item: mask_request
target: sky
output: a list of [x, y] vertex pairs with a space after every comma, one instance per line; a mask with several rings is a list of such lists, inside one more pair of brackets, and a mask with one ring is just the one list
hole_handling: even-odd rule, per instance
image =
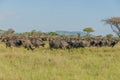
[[28, 31], [35, 30], [46, 32], [55, 31], [62, 31], [60, 30], [67, 31], [83, 31], [83, 29], [87, 27], [91, 27], [96, 31], [91, 34], [98, 35], [104, 35], [113, 33], [109, 25], [103, 24], [105, 23], [101, 21], [104, 19], [105, 19], [113, 17], [120, 17], [120, 0], [0, 0], [0, 29], [2, 29], [6, 30], [10, 28], [14, 29], [17, 32], [24, 32]]

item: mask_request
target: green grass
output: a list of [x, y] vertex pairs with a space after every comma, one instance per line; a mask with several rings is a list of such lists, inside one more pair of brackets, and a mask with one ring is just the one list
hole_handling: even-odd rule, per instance
[[1, 43], [0, 46], [0, 80], [119, 80], [120, 78], [120, 47], [118, 46], [117, 46], [113, 48], [105, 47], [99, 48], [91, 47], [93, 48], [88, 48], [70, 49], [71, 50], [63, 49], [55, 49], [51, 50], [47, 47], [43, 48], [41, 47], [32, 52], [25, 49], [23, 47], [19, 48], [5, 48], [5, 45]]

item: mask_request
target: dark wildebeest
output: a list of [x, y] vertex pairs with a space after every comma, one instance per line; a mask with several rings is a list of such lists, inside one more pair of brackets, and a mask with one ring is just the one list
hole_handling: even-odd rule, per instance
[[29, 39], [26, 39], [22, 41], [22, 43], [23, 47], [27, 48], [29, 50], [34, 50], [35, 49], [35, 45], [34, 47], [33, 45]]
[[30, 40], [31, 42], [36, 48], [40, 46], [44, 47], [45, 44], [41, 38], [31, 38]]
[[63, 40], [59, 38], [55, 39], [51, 39], [49, 40], [49, 44], [50, 48], [57, 48], [55, 49], [62, 48], [70, 48], [69, 44], [64, 40]]

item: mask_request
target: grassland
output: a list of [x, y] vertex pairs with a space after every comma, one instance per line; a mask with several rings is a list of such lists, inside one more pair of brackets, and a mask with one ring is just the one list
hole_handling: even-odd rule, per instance
[[19, 48], [6, 48], [4, 44], [2, 43], [0, 43], [0, 80], [119, 80], [120, 78], [120, 48], [118, 45], [113, 48], [108, 47], [96, 48], [95, 47], [89, 48], [69, 49], [71, 50], [63, 49], [55, 49], [51, 50], [47, 47], [43, 48], [41, 47], [32, 52], [25, 49], [23, 47]]

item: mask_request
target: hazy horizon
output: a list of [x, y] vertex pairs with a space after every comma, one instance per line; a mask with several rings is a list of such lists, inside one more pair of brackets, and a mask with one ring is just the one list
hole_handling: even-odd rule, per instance
[[120, 0], [79, 0], [0, 0], [0, 29], [8, 30], [6, 29], [11, 28], [12, 28], [17, 32], [24, 32], [34, 30], [34, 29], [39, 31], [39, 30], [44, 32], [55, 31], [81, 31], [85, 28], [88, 27], [92, 27], [95, 31], [95, 32], [91, 34], [98, 35], [104, 35], [112, 33], [113, 35], [113, 33], [109, 25], [106, 25], [100, 20], [112, 17], [120, 17]]

